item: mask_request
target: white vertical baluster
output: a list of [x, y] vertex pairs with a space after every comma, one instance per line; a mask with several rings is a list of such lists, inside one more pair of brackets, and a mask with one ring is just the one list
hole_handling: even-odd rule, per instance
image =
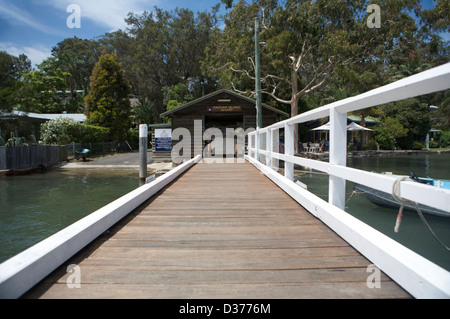
[[[285, 144], [285, 155], [294, 155], [294, 126], [287, 123], [285, 123], [285, 138], [284, 136]], [[285, 161], [285, 177], [292, 181], [294, 180], [294, 166], [293, 162]]]
[[258, 161], [260, 161], [259, 154], [259, 142], [260, 138], [259, 134], [259, 130], [258, 128], [255, 132], [255, 150], [256, 148], [255, 155], [255, 159]]
[[[274, 152], [279, 153], [279, 129], [277, 128], [278, 129], [271, 130], [271, 137], [272, 135], [271, 142], [271, 151]], [[278, 171], [279, 167], [279, 162], [278, 158], [272, 158], [272, 164], [271, 168], [277, 171]]]
[[267, 152], [266, 159], [266, 165], [272, 168], [272, 154], [268, 152], [273, 152], [272, 147], [273, 143], [272, 138], [272, 132], [269, 128], [266, 132], [266, 149], [268, 153]]
[[[330, 164], [346, 166], [347, 142], [347, 113], [339, 113], [333, 107], [330, 111], [330, 149], [329, 162]], [[340, 178], [330, 175], [329, 180], [329, 203], [334, 205], [343, 210], [345, 209], [345, 179]]]

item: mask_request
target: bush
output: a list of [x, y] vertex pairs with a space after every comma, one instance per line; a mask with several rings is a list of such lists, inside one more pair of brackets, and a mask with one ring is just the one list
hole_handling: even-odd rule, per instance
[[418, 142], [414, 142], [413, 147], [414, 150], [421, 150], [424, 146], [422, 143]]
[[400, 137], [396, 139], [397, 145], [399, 148], [404, 150], [408, 149], [412, 149], [414, 146], [414, 137], [409, 134], [406, 136]]
[[41, 124], [41, 137], [43, 144], [60, 145], [66, 145], [75, 142], [79, 143], [86, 142], [92, 142], [94, 143], [107, 141], [110, 131], [108, 128], [82, 124], [72, 119], [64, 118], [63, 117], [57, 119], [48, 121]]
[[437, 141], [431, 140], [429, 142], [429, 148], [437, 148], [439, 147], [439, 143]]
[[67, 125], [66, 129], [67, 135], [71, 138], [71, 142], [86, 143], [90, 142], [95, 143], [107, 141], [109, 136], [110, 130], [107, 128], [96, 126], [77, 123], [73, 124]]
[[441, 147], [446, 147], [450, 146], [450, 131], [444, 131], [446, 132], [442, 132], [441, 139]]
[[376, 141], [379, 145], [382, 150], [394, 150], [395, 148], [395, 141], [393, 137], [388, 133], [384, 130], [380, 129], [379, 130], [378, 127], [374, 128], [374, 137]]
[[372, 139], [373, 140], [369, 140], [367, 144], [362, 148], [365, 150], [377, 150], [379, 146], [379, 145], [376, 141]]
[[41, 139], [43, 144], [56, 145], [63, 145], [71, 143], [71, 137], [67, 133], [65, 128], [69, 125], [75, 125], [79, 123], [72, 119], [60, 117], [54, 120], [51, 120], [41, 124]]

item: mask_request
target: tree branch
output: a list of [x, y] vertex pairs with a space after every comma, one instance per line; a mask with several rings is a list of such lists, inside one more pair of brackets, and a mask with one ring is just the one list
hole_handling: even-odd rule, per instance
[[285, 104], [291, 104], [291, 100], [285, 100], [280, 98], [275, 95], [276, 88], [272, 91], [274, 92], [268, 92], [264, 90], [261, 91], [261, 93], [271, 96], [273, 98], [278, 102]]

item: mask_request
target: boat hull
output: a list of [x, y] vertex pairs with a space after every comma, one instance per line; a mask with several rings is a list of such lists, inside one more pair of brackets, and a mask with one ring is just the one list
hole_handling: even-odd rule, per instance
[[[359, 191], [363, 193], [368, 200], [377, 205], [382, 207], [393, 208], [398, 210], [402, 204], [394, 199], [392, 195], [360, 184], [354, 183], [354, 188]], [[450, 213], [445, 211], [441, 210], [428, 206], [419, 204], [419, 208], [423, 213], [445, 217], [450, 217]], [[416, 207], [409, 205], [405, 205], [405, 210], [412, 211], [416, 211]]]

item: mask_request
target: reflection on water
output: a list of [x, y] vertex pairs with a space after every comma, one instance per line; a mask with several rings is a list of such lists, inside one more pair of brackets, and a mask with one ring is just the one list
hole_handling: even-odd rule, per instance
[[[364, 222], [442, 267], [450, 271], [450, 253], [438, 243], [425, 226], [416, 212], [404, 212], [401, 226], [398, 233], [393, 232], [398, 210], [380, 207], [367, 200], [363, 194], [353, 192], [353, 183], [346, 182], [346, 211]], [[409, 175], [410, 171], [414, 172], [417, 176], [430, 177], [438, 179], [450, 179], [450, 154], [432, 154], [379, 157], [356, 158], [348, 159], [347, 166], [380, 173], [388, 171], [400, 175]], [[328, 175], [314, 171], [312, 172], [302, 172], [295, 177], [307, 185], [309, 191], [328, 201]], [[450, 247], [450, 218], [428, 215], [424, 215], [435, 233], [446, 245]]]
[[125, 170], [119, 171], [115, 169], [80, 169], [66, 170], [54, 169], [46, 173], [29, 175], [4, 177], [0, 178], [0, 263], [29, 247], [84, 217], [139, 186], [138, 173], [134, 170]]

